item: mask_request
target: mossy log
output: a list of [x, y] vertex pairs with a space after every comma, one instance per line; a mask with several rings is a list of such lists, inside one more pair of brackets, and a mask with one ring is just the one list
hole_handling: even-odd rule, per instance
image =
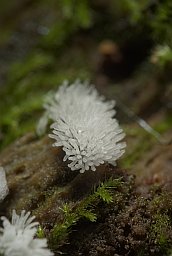
[[96, 172], [89, 171], [83, 174], [76, 172], [72, 172], [63, 161], [64, 154], [61, 148], [53, 148], [51, 140], [46, 136], [40, 139], [33, 134], [27, 134], [4, 150], [0, 156], [0, 162], [6, 170], [10, 193], [0, 207], [0, 215], [6, 215], [10, 218], [12, 209], [16, 209], [18, 213], [23, 209], [31, 211], [35, 215], [41, 226], [39, 230], [38, 236], [47, 236], [50, 248], [58, 255], [62, 253], [77, 255], [89, 255], [93, 256], [98, 255], [161, 255], [162, 251], [166, 255], [171, 245], [172, 233], [171, 219], [172, 213], [172, 193], [164, 190], [159, 186], [147, 192], [146, 197], [141, 194], [137, 193], [138, 188], [135, 182], [134, 176], [127, 174], [127, 171], [123, 171], [110, 165], [103, 165], [97, 168]]

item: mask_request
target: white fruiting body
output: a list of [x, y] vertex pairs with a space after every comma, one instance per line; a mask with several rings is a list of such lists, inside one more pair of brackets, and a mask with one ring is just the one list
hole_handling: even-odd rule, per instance
[[36, 218], [33, 216], [31, 217], [29, 212], [22, 211], [20, 216], [16, 214], [15, 209], [12, 214], [12, 220], [11, 224], [10, 221], [5, 217], [0, 217], [3, 222], [3, 228], [0, 228], [0, 255], [7, 256], [34, 256], [32, 255], [39, 256], [53, 256], [54, 254], [48, 249], [47, 248], [47, 241], [46, 239], [42, 239], [34, 238], [36, 234], [37, 230], [38, 222], [34, 222], [32, 221]]
[[0, 166], [0, 202], [4, 200], [4, 199], [7, 195], [9, 191], [7, 183], [6, 176], [4, 168]]
[[82, 173], [90, 169], [95, 172], [97, 166], [106, 162], [115, 164], [116, 160], [126, 151], [124, 149], [126, 145], [124, 142], [120, 142], [125, 136], [116, 119], [113, 118], [115, 111], [113, 108], [115, 104], [115, 101], [105, 102], [103, 97], [100, 97], [95, 89], [87, 85], [86, 83], [82, 84], [78, 81], [77, 81], [68, 87], [66, 81], [55, 94], [53, 99], [45, 106], [50, 117], [55, 122], [50, 126], [53, 130], [50, 137], [57, 141], [52, 146], [62, 146], [62, 147], [66, 154], [63, 161], [69, 160], [71, 162], [67, 165], [73, 170], [78, 170]]

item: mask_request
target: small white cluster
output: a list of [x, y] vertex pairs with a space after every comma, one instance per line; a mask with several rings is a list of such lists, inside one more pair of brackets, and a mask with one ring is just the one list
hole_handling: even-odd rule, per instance
[[51, 127], [53, 130], [50, 137], [56, 140], [53, 146], [62, 146], [62, 147], [66, 154], [63, 161], [69, 160], [71, 162], [67, 165], [73, 170], [78, 170], [82, 173], [90, 169], [95, 172], [97, 166], [106, 162], [111, 163], [115, 165], [116, 160], [124, 153], [126, 144], [124, 142], [120, 142], [125, 136], [117, 121], [114, 117], [115, 113], [114, 107], [116, 103], [113, 101], [105, 102], [103, 97], [99, 96], [96, 89], [86, 83], [81, 84], [78, 80], [69, 86], [67, 82], [64, 83], [55, 94], [53, 100], [50, 101], [45, 105], [48, 115], [54, 122]]
[[29, 212], [22, 211], [20, 216], [16, 214], [15, 210], [13, 210], [12, 216], [12, 220], [11, 224], [10, 221], [5, 217], [0, 217], [3, 222], [3, 228], [0, 228], [0, 255], [7, 256], [53, 256], [53, 253], [48, 249], [47, 248], [47, 241], [46, 239], [42, 239], [34, 238], [36, 234], [37, 230], [38, 222], [34, 222], [32, 221], [36, 218], [33, 216], [31, 217]]
[[7, 195], [9, 191], [7, 183], [6, 176], [4, 168], [0, 166], [0, 202], [4, 200], [4, 199]]

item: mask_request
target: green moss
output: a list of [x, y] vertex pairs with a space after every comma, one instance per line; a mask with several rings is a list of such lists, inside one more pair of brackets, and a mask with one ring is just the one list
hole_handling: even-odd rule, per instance
[[6, 108], [2, 109], [4, 110], [2, 117], [0, 121], [0, 125], [1, 131], [3, 135], [3, 140], [1, 146], [2, 147], [6, 145], [16, 138], [20, 136], [29, 131], [33, 131], [36, 120], [38, 117], [41, 110], [42, 99], [42, 95], [35, 95], [31, 97], [31, 98], [26, 96], [23, 100], [19, 101], [19, 103], [14, 105], [13, 104], [9, 104]]
[[133, 186], [134, 184], [129, 182], [125, 182], [116, 190], [114, 190], [113, 197], [113, 202], [108, 204], [99, 202], [95, 210], [97, 217], [96, 223], [91, 224], [88, 222], [81, 221], [75, 224], [76, 225], [75, 229], [78, 235], [75, 237], [71, 234], [68, 241], [68, 245], [63, 246], [62, 253], [68, 253], [73, 250], [74, 255], [78, 255], [83, 254], [96, 256], [99, 252], [99, 247], [102, 252], [111, 255], [117, 254], [122, 255], [143, 255], [147, 256], [150, 255], [154, 256], [161, 255], [168, 255], [169, 248], [171, 248], [171, 237], [172, 233], [171, 218], [171, 209], [172, 198], [170, 194], [162, 192], [160, 188], [156, 187], [149, 195], [149, 198], [144, 198], [143, 196], [136, 194]]
[[9, 82], [10, 82], [14, 83], [23, 78], [30, 75], [32, 71], [33, 73], [40, 71], [38, 70], [43, 70], [50, 69], [54, 63], [55, 62], [55, 58], [51, 55], [48, 55], [42, 52], [34, 53], [33, 53], [25, 59], [26, 60], [16, 62], [12, 65], [11, 66], [9, 73]]
[[156, 186], [152, 189], [152, 194], [156, 194], [155, 195], [150, 203], [149, 209], [151, 210], [152, 214], [152, 220], [150, 228], [150, 239], [154, 241], [160, 248], [161, 253], [168, 252], [171, 242], [169, 238], [171, 233], [171, 226], [172, 220], [171, 216], [172, 202], [171, 193], [164, 192], [159, 194], [158, 190], [160, 189]]
[[56, 49], [57, 52], [64, 47], [67, 41], [73, 37], [73, 34], [79, 30], [77, 29], [84, 28], [90, 28], [92, 24], [92, 17], [91, 13], [92, 9], [91, 9], [87, 0], [79, 1], [80, 0], [75, 1], [71, 1], [65, 0], [65, 1], [58, 3], [56, 7], [59, 11], [58, 15], [57, 20], [51, 27], [47, 35], [45, 35], [42, 39], [41, 37], [40, 46], [47, 49]]
[[76, 224], [79, 220], [84, 218], [91, 222], [95, 222], [97, 219], [96, 211], [95, 209], [98, 204], [102, 201], [108, 204], [113, 202], [113, 196], [114, 190], [122, 185], [122, 183], [121, 179], [114, 179], [110, 178], [110, 179], [100, 184], [93, 194], [90, 194], [90, 195], [86, 197], [73, 208], [69, 204], [65, 203], [61, 209], [64, 215], [63, 222], [59, 224], [59, 223], [55, 224], [54, 228], [52, 229], [50, 239], [50, 243], [52, 248], [58, 248], [61, 243], [63, 243], [69, 234], [73, 225], [77, 225]]
[[42, 227], [40, 225], [37, 230], [37, 234], [36, 234], [38, 238], [42, 238], [40, 239], [45, 238], [45, 233]]
[[[72, 69], [70, 60], [72, 53], [62, 65], [56, 62], [54, 57], [41, 52], [38, 53], [34, 52], [31, 54], [22, 61], [14, 63], [9, 70], [6, 86], [0, 88], [1, 98], [0, 106], [1, 112], [0, 127], [1, 139], [0, 148], [2, 148], [28, 131], [34, 131], [37, 123], [43, 111], [42, 107], [45, 94], [46, 95], [47, 91], [55, 89], [66, 79], [73, 80], [79, 77], [82, 79], [88, 78], [89, 74], [87, 67], [83, 67], [78, 61], [73, 63]], [[80, 56], [80, 61], [83, 56]]]
[[[66, 6], [71, 3], [63, 2], [57, 3], [56, 1], [52, 0], [47, 5], [47, 1], [41, 0], [38, 4], [30, 3], [35, 5], [35, 12], [40, 14], [40, 8], [53, 14], [54, 20], [47, 25], [45, 20], [45, 25], [49, 31], [45, 36], [38, 35], [37, 38], [38, 43], [28, 52], [26, 52], [25, 58], [21, 58], [16, 61], [10, 60], [8, 63], [9, 67], [7, 72], [4, 86], [0, 88], [1, 99], [0, 106], [1, 111], [0, 126], [0, 149], [1, 149], [20, 136], [29, 131], [33, 131], [37, 122], [43, 111], [42, 104], [44, 95], [50, 90], [56, 89], [61, 82], [65, 79], [72, 81], [77, 78], [86, 79], [90, 76], [90, 70], [87, 61], [87, 53], [81, 50], [77, 51], [71, 47], [69, 49], [66, 42], [79, 27], [79, 23], [75, 24], [72, 17], [67, 17], [63, 14], [66, 12]], [[9, 4], [1, 3], [0, 6], [5, 19], [15, 8], [22, 8], [23, 4], [20, 0], [18, 4]], [[81, 6], [76, 7], [83, 12], [84, 12], [83, 8], [87, 9], [87, 1], [85, 1], [85, 7]], [[23, 16], [28, 11], [24, 9], [22, 13], [24, 12]], [[32, 17], [32, 11], [29, 15]], [[66, 48], [68, 49], [66, 54]]]
[[71, 35], [72, 37], [72, 33], [74, 33], [76, 28], [71, 26], [71, 24], [67, 21], [63, 22], [65, 21], [61, 21], [63, 20], [59, 21], [52, 26], [48, 34], [49, 35], [44, 36], [44, 38], [42, 38], [40, 43], [41, 47], [48, 49], [49, 49], [53, 48], [58, 49], [64, 46], [66, 41], [69, 37]]
[[162, 214], [155, 214], [154, 216], [154, 220], [152, 225], [151, 226], [151, 230], [152, 234], [151, 235], [154, 240], [163, 248], [161, 249], [165, 249], [169, 243], [169, 240], [168, 242], [166, 231], [168, 227], [169, 223], [170, 220], [168, 215]]

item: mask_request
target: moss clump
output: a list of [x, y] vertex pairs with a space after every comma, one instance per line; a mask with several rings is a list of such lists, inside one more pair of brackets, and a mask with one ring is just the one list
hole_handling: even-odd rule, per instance
[[51, 232], [50, 238], [50, 242], [53, 249], [58, 248], [61, 243], [66, 239], [73, 226], [77, 224], [81, 219], [85, 219], [91, 222], [96, 222], [97, 218], [97, 216], [95, 212], [95, 208], [96, 208], [100, 202], [104, 202], [106, 204], [112, 203], [113, 201], [113, 193], [115, 189], [121, 187], [122, 185], [122, 180], [120, 179], [114, 179], [110, 178], [110, 179], [100, 184], [93, 194], [90, 195], [86, 197], [74, 207], [71, 207], [71, 203], [69, 204], [65, 203], [62, 207], [61, 209], [64, 215], [64, 217], [62, 223], [58, 224], [55, 225]]

